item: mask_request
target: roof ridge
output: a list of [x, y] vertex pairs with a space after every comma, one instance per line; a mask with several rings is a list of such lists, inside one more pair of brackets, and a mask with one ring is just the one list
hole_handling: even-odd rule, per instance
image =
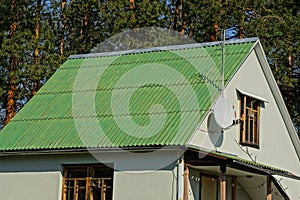
[[[215, 41], [215, 42], [195, 43], [179, 45], [165, 46], [161, 46], [148, 48], [138, 49], [126, 50], [120, 51], [104, 52], [100, 53], [82, 54], [70, 55], [68, 59], [72, 59], [91, 58], [101, 57], [114, 56], [128, 54], [134, 54], [152, 52], [160, 51], [175, 50], [186, 49], [204, 47], [221, 45], [222, 41]], [[258, 37], [251, 37], [253, 38], [248, 38], [233, 40], [229, 40], [225, 41], [225, 45], [234, 44], [246, 43], [255, 42], [258, 40]]]

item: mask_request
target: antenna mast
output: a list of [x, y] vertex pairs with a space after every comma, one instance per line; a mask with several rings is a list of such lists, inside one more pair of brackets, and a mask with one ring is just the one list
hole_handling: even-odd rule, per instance
[[221, 87], [222, 98], [224, 95], [224, 79], [225, 73], [224, 75], [225, 61], [225, 33], [226, 33], [225, 29], [222, 30], [223, 34], [222, 49], [222, 89]]

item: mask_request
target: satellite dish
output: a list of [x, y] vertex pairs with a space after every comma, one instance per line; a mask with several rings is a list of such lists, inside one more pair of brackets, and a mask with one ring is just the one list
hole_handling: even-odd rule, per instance
[[227, 128], [232, 125], [235, 118], [234, 117], [234, 110], [233, 106], [227, 99], [221, 98], [216, 102], [216, 103], [214, 106], [214, 117], [217, 124], [218, 125], [222, 128], [224, 129]]

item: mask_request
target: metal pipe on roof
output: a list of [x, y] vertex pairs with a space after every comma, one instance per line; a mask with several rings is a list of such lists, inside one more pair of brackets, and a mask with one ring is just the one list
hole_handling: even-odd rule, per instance
[[225, 68], [225, 35], [226, 31], [224, 28], [223, 32], [223, 36], [222, 49], [222, 90], [221, 88], [222, 96], [223, 98], [224, 94], [224, 84], [225, 86], [224, 81], [225, 77], [224, 79], [225, 73], [224, 74]]

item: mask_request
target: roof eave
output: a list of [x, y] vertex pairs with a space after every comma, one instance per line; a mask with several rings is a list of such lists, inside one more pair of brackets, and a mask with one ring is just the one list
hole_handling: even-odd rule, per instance
[[187, 148], [186, 147], [181, 145], [171, 145], [167, 146], [144, 146], [114, 147], [84, 148], [74, 148], [52, 149], [25, 149], [21, 150], [1, 151], [0, 153], [0, 157], [6, 156], [33, 155], [58, 154], [75, 153], [89, 153], [106, 152], [104, 153], [113, 152], [122, 152], [126, 151], [131, 152], [147, 152], [160, 150], [173, 151], [183, 151]]

